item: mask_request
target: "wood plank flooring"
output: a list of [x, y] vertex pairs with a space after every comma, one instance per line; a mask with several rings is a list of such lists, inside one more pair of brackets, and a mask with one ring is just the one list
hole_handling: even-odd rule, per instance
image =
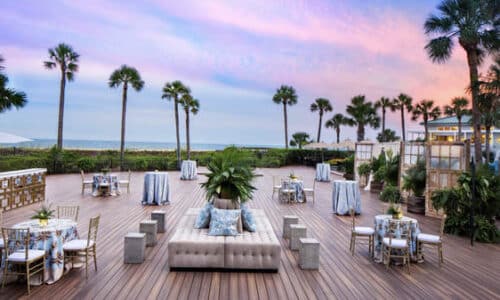
[[[282, 246], [281, 265], [278, 273], [240, 272], [169, 272], [167, 244], [180, 218], [189, 207], [201, 207], [205, 201], [204, 192], [198, 184], [206, 179], [201, 175], [197, 181], [180, 181], [178, 172], [170, 172], [171, 204], [163, 207], [167, 212], [167, 233], [157, 235], [159, 240], [157, 246], [146, 249], [146, 261], [139, 265], [123, 264], [123, 237], [128, 232], [138, 231], [138, 221], [149, 218], [151, 211], [159, 207], [140, 205], [143, 186], [143, 173], [132, 173], [131, 193], [116, 197], [100, 198], [92, 197], [89, 192], [82, 196], [80, 192], [81, 182], [80, 175], [56, 175], [47, 177], [47, 197], [53, 205], [74, 203], [80, 205], [79, 230], [81, 237], [86, 237], [89, 217], [101, 214], [101, 222], [98, 235], [98, 271], [89, 270], [89, 279], [85, 280], [84, 269], [72, 270], [56, 283], [32, 288], [31, 297], [38, 299], [277, 299], [322, 299], [455, 298], [500, 299], [500, 246], [476, 243], [474, 247], [470, 246], [468, 239], [446, 235], [444, 249], [445, 262], [440, 269], [434, 248], [427, 249], [425, 263], [411, 265], [411, 275], [403, 267], [393, 266], [389, 270], [369, 259], [367, 246], [359, 244], [353, 257], [348, 250], [350, 234], [350, 219], [332, 214], [331, 183], [320, 183], [316, 185], [316, 202], [303, 204], [280, 204], [276, 198], [272, 199], [272, 175], [288, 175], [292, 170], [305, 178], [306, 185], [312, 185], [314, 169], [295, 166], [280, 169], [258, 169], [264, 176], [256, 178], [255, 184], [258, 188], [249, 206], [264, 209]], [[302, 271], [298, 266], [298, 253], [289, 250], [287, 241], [281, 238], [282, 226], [282, 215], [295, 214], [308, 229], [308, 235], [320, 241], [320, 269], [316, 271]], [[373, 216], [382, 212], [385, 206], [375, 196], [367, 192], [362, 192], [362, 215], [357, 219], [357, 223], [372, 226]], [[29, 219], [37, 205], [33, 205], [4, 213], [4, 227]], [[11, 299], [27, 297], [25, 283], [11, 283], [0, 291], [0, 299]], [[423, 232], [437, 233], [440, 220], [408, 214], [417, 218]]]

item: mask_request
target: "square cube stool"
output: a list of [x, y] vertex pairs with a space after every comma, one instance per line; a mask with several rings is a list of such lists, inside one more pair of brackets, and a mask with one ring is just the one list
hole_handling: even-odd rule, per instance
[[292, 224], [298, 224], [299, 220], [299, 219], [297, 216], [293, 215], [287, 215], [283, 217], [283, 233], [282, 237], [287, 239], [290, 238], [290, 227], [288, 227]]
[[156, 245], [157, 241], [157, 223], [159, 223], [155, 220], [144, 220], [140, 222], [139, 231], [146, 234], [146, 246], [148, 247]]
[[145, 257], [146, 237], [146, 233], [129, 233], [125, 236], [124, 243], [124, 263], [130, 263], [135, 264], [144, 262]]
[[154, 220], [158, 221], [157, 232], [160, 233], [164, 233], [166, 230], [166, 211], [160, 210], [156, 210], [151, 212], [151, 219]]
[[319, 269], [319, 249], [320, 243], [316, 239], [312, 238], [299, 238], [299, 267], [302, 269]]
[[290, 249], [293, 250], [299, 250], [299, 239], [302, 238], [306, 238], [307, 236], [306, 229], [307, 229], [305, 225], [299, 224], [291, 224], [290, 227]]

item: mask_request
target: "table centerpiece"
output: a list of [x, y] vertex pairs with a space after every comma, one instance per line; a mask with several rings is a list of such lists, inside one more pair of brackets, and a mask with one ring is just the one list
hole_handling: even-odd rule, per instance
[[31, 217], [31, 219], [38, 219], [40, 225], [43, 226], [47, 226], [48, 224], [49, 219], [53, 217], [54, 212], [49, 205], [42, 204], [41, 208], [37, 210], [35, 210], [36, 214]]

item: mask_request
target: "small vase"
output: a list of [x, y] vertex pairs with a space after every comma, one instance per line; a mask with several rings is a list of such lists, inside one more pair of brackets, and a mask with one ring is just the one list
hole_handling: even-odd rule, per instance
[[44, 227], [48, 225], [48, 219], [39, 219], [39, 222], [40, 226]]

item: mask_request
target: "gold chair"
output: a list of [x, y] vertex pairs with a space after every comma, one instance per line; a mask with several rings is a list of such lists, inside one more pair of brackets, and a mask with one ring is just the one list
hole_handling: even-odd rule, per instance
[[73, 267], [74, 257], [85, 257], [85, 268], [86, 280], [88, 277], [88, 265], [89, 257], [92, 257], [94, 261], [95, 271], [97, 271], [96, 246], [96, 241], [99, 222], [101, 216], [97, 216], [90, 219], [89, 225], [88, 238], [85, 240], [73, 240], [63, 244], [64, 258], [65, 265], [68, 260], [72, 260], [71, 261]]
[[[4, 242], [3, 236], [4, 235], [0, 236], [0, 262], [1, 262], [3, 258]], [[0, 229], [3, 225], [3, 212], [1, 208], [0, 209]]]
[[274, 198], [275, 191], [276, 192], [280, 193], [279, 192], [282, 186], [280, 180], [281, 179], [277, 176], [273, 175], [273, 191], [272, 198]]
[[383, 239], [383, 260], [388, 270], [391, 258], [400, 258], [403, 260], [403, 264], [406, 264], [407, 266], [408, 273], [410, 273], [410, 253], [411, 221], [405, 221], [389, 220], [389, 227], [385, 237]]
[[57, 206], [57, 217], [58, 219], [63, 218], [68, 218], [76, 222], [78, 221], [79, 207], [80, 206]]
[[372, 258], [374, 255], [374, 235], [375, 231], [373, 227], [368, 227], [356, 226], [355, 221], [355, 210], [351, 207], [350, 212], [352, 219], [351, 237], [350, 244], [350, 250], [352, 255], [354, 255], [355, 249], [356, 237], [360, 237], [364, 238], [368, 237], [369, 252]]
[[28, 295], [30, 294], [30, 277], [42, 271], [42, 280], [45, 281], [44, 275], [45, 271], [45, 256], [46, 254], [44, 250], [35, 250], [29, 249], [30, 239], [30, 232], [28, 228], [17, 229], [13, 228], [2, 228], [2, 233], [5, 244], [5, 262], [3, 276], [2, 289], [5, 285], [7, 275], [26, 275]]
[[442, 218], [441, 222], [439, 235], [436, 235], [421, 233], [417, 235], [417, 257], [422, 260], [423, 256], [422, 251], [422, 246], [425, 244], [437, 247], [438, 253], [438, 260], [440, 268], [443, 262], [444, 263], [442, 246], [443, 244], [443, 239], [444, 229], [446, 218], [446, 213]]
[[82, 195], [84, 194], [84, 190], [86, 186], [90, 186], [92, 188], [94, 183], [93, 180], [85, 180], [84, 173], [84, 172], [85, 171], [81, 170], [82, 187]]
[[313, 183], [312, 188], [306, 187], [303, 188], [303, 191], [307, 198], [308, 194], [310, 196], [312, 196], [313, 204], [315, 200], [315, 191], [316, 179], [314, 179]]
[[118, 186], [126, 186], [127, 188], [127, 193], [130, 193], [130, 186], [131, 172], [129, 168], [128, 173], [128, 179], [126, 180], [119, 180], [118, 184], [120, 185]]

